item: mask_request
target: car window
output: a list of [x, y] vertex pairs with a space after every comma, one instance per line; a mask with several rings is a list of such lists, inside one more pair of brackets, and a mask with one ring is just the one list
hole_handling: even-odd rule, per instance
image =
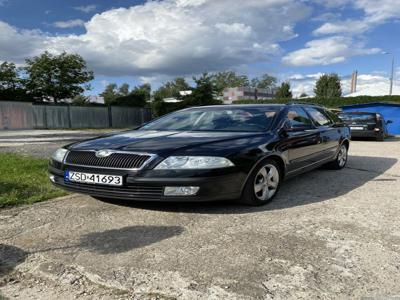
[[324, 110], [324, 111], [330, 118], [332, 120], [336, 123], [343, 123], [343, 122], [339, 117], [338, 115], [333, 112], [329, 110]]
[[286, 116], [289, 122], [290, 127], [298, 128], [301, 127], [310, 127], [312, 124], [312, 122], [304, 110], [299, 107], [292, 107], [288, 109], [287, 116]]
[[310, 115], [314, 121], [317, 126], [325, 126], [330, 125], [333, 123], [327, 115], [326, 116], [322, 110], [311, 107], [305, 107], [305, 109]]
[[272, 124], [275, 117], [280, 108], [267, 106], [263, 107], [221, 107], [217, 106], [215, 107], [195, 108], [176, 112], [149, 123], [140, 128], [143, 130], [162, 130], [185, 131], [228, 131], [251, 132], [259, 132], [268, 130]]

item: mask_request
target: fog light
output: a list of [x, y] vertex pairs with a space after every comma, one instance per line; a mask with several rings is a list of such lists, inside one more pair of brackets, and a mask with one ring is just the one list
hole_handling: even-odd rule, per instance
[[380, 128], [375, 128], [374, 131], [378, 132], [379, 130], [380, 132]]
[[164, 188], [164, 195], [167, 196], [188, 196], [197, 194], [197, 191], [198, 193], [200, 187], [192, 186], [173, 187], [168, 187], [168, 186]]
[[49, 175], [49, 178], [51, 182], [55, 183], [55, 176], [53, 175]]

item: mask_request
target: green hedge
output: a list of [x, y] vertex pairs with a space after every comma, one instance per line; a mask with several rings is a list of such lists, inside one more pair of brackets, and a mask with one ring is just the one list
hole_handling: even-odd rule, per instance
[[297, 102], [317, 104], [327, 107], [334, 108], [338, 108], [345, 105], [363, 104], [367, 103], [376, 102], [380, 102], [400, 104], [400, 96], [360, 96], [358, 97], [346, 97], [326, 99], [318, 98], [291, 99], [283, 99], [261, 100], [240, 100], [232, 102], [235, 104], [244, 104], [267, 103], [265, 104], [274, 103], [282, 103], [284, 104], [290, 102]]

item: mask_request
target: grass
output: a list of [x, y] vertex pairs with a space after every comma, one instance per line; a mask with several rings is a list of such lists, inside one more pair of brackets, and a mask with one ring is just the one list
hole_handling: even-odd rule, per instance
[[55, 187], [49, 181], [47, 172], [48, 160], [9, 153], [0, 153], [0, 208], [24, 204], [31, 204], [37, 202], [46, 200], [60, 196], [68, 194], [62, 190]]

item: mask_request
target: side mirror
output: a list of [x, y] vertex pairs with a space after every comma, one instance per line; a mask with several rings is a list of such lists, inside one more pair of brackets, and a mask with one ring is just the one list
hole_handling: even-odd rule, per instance
[[392, 120], [388, 120], [387, 119], [386, 124], [390, 124], [394, 122]]

